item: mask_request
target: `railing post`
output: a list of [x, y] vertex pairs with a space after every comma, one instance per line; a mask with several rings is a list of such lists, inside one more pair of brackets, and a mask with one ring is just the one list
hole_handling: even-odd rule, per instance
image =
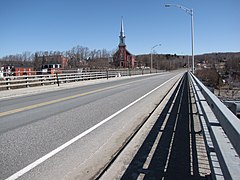
[[42, 75], [40, 76], [41, 80], [39, 81], [41, 81], [40, 85], [43, 86], [44, 86], [43, 80], [44, 82], [44, 76]]
[[108, 68], [106, 71], [107, 79], [108, 81], [109, 76], [108, 72]]
[[59, 86], [59, 82], [58, 73], [56, 71], [56, 77], [58, 86]]
[[25, 78], [26, 80], [26, 87], [29, 88], [28, 79], [27, 75]]
[[7, 90], [8, 90], [12, 89], [10, 87], [10, 78], [8, 78], [7, 81], [6, 85], [7, 83]]

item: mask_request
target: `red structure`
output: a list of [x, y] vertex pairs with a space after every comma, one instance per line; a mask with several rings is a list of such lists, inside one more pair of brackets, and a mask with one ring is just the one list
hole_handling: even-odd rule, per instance
[[123, 20], [122, 18], [121, 25], [121, 29], [119, 38], [120, 40], [119, 44], [119, 48], [117, 52], [113, 55], [113, 64], [116, 66], [114, 67], [125, 68], [135, 68], [136, 66], [135, 56], [130, 53], [126, 48], [125, 40], [126, 36], [124, 34]]
[[3, 75], [2, 73], [2, 76], [18, 76], [31, 75], [35, 75], [36, 73], [33, 69], [33, 67], [15, 67], [12, 65], [5, 65], [0, 68], [0, 73], [2, 70]]
[[17, 76], [30, 75], [34, 75], [37, 73], [34, 72], [32, 67], [22, 68], [24, 67], [17, 67], [16, 66], [14, 75]]

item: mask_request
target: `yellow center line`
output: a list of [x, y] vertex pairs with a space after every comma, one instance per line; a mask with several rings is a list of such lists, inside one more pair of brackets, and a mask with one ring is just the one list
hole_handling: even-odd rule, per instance
[[11, 110], [3, 112], [0, 112], [0, 117], [16, 113], [21, 112], [28, 110], [32, 110], [31, 109], [40, 107], [52, 104], [57, 103], [68, 100], [76, 98], [83, 96], [84, 96], [98, 92], [100, 92], [106, 90], [115, 88], [120, 86], [127, 85], [132, 83], [134, 82], [128, 82], [130, 83], [126, 83], [122, 84], [109, 87], [99, 89], [91, 91], [84, 93], [73, 95], [69, 96], [54, 100], [49, 101], [36, 104], [24, 107]]

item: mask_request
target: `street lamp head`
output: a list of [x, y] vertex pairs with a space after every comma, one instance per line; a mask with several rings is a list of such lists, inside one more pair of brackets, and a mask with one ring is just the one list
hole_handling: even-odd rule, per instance
[[154, 45], [151, 49], [151, 51], [158, 46], [161, 46], [161, 44], [158, 44]]
[[165, 4], [165, 7], [170, 7], [170, 4]]

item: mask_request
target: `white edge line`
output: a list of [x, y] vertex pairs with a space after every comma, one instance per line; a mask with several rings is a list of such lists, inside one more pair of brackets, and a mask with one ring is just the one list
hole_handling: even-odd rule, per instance
[[135, 104], [158, 89], [173, 79], [179, 75], [178, 73], [177, 75], [166, 81], [160, 85], [144, 95], [138, 99], [113, 114], [87, 130], [70, 140], [52, 151], [35, 161], [24, 168], [15, 173], [6, 179], [7, 180], [14, 180], [18, 178], [34, 168], [42, 163], [53, 156], [59, 152], [72, 144], [76, 141], [80, 139], [88, 134], [94, 130], [110, 120], [119, 114]]

